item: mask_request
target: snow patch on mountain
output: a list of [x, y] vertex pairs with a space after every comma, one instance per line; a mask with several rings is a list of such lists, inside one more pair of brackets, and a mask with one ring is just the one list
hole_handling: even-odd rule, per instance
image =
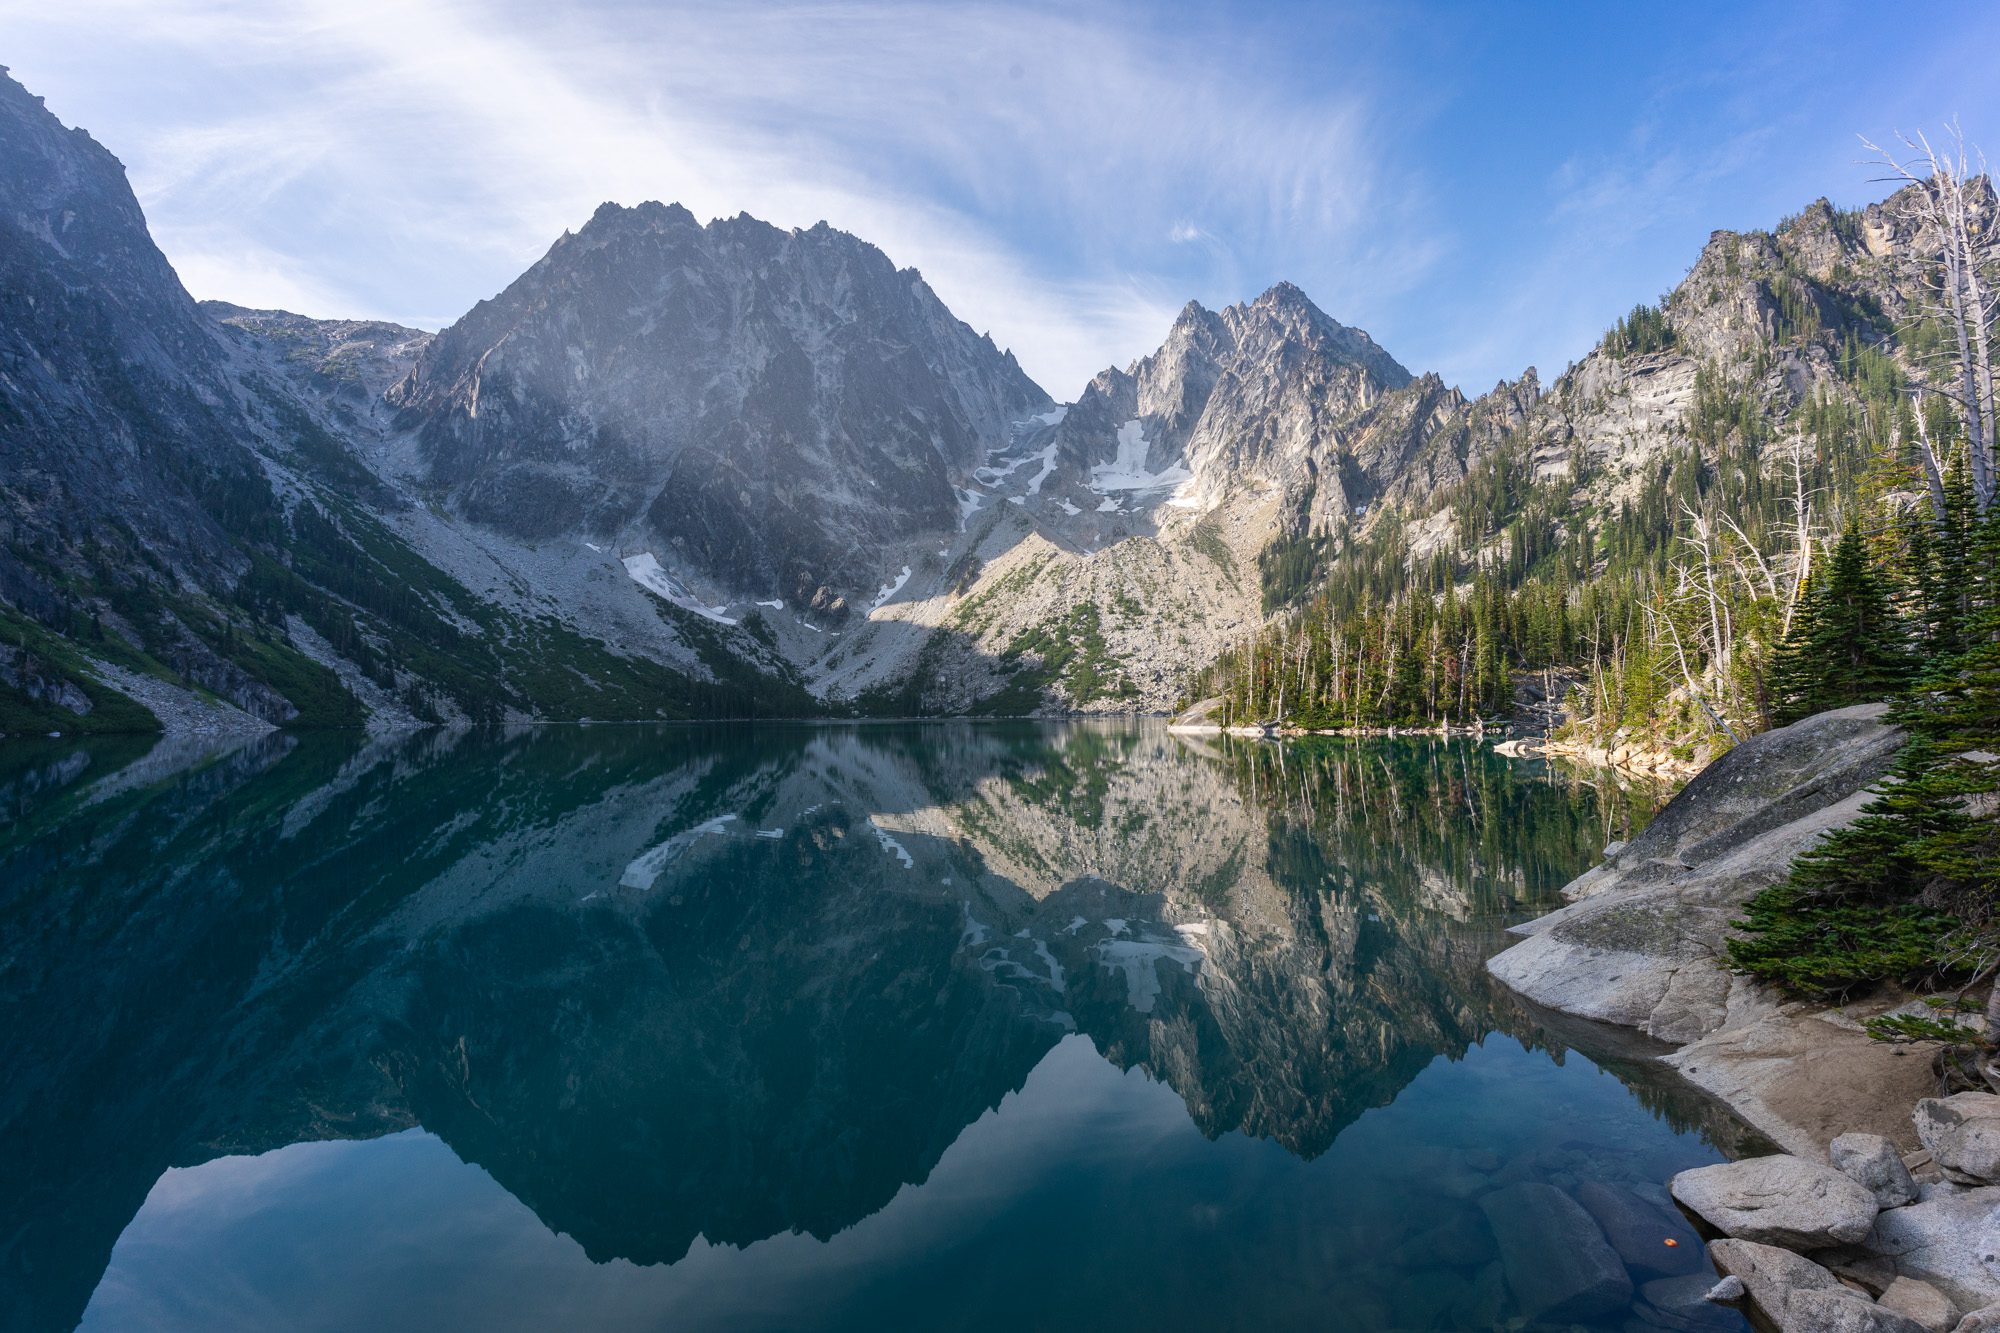
[[905, 869], [914, 869], [914, 858], [903, 845], [873, 817], [869, 817], [869, 824], [884, 852], [895, 856]]
[[894, 580], [880, 588], [876, 599], [869, 608], [870, 614], [879, 609], [898, 593], [906, 584], [912, 573], [912, 568], [906, 564]]
[[1150, 1013], [1161, 991], [1158, 967], [1163, 962], [1177, 965], [1189, 972], [1198, 972], [1206, 957], [1202, 950], [1188, 945], [1143, 936], [1135, 939], [1109, 939], [1092, 946], [1101, 966], [1124, 975], [1128, 1002], [1136, 1012]]
[[960, 531], [964, 530], [969, 522], [970, 518], [982, 508], [986, 498], [971, 489], [955, 489], [960, 509]]
[[1042, 469], [1028, 482], [1026, 494], [1038, 494], [1044, 481], [1055, 471], [1057, 446], [1053, 441], [1036, 455], [1030, 455], [1030, 459], [1038, 457], [1042, 460]]
[[1100, 495], [1115, 491], [1132, 492], [1148, 492], [1179, 487], [1192, 479], [1192, 472], [1182, 464], [1176, 463], [1157, 473], [1149, 472], [1146, 466], [1150, 446], [1139, 420], [1133, 419], [1120, 426], [1116, 435], [1117, 453], [1111, 462], [1093, 467], [1087, 486]]
[[733, 626], [739, 623], [725, 614], [727, 605], [708, 607], [699, 602], [663, 568], [650, 551], [627, 557], [622, 562], [629, 576], [647, 590], [674, 605], [721, 624]]

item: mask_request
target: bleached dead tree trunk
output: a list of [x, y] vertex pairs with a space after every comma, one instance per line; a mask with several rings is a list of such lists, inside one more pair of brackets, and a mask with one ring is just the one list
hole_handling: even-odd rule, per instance
[[1715, 573], [1714, 532], [1707, 517], [1684, 502], [1681, 506], [1689, 521], [1693, 536], [1681, 538], [1699, 553], [1701, 562], [1698, 574], [1684, 567], [1680, 572], [1685, 585], [1692, 585], [1704, 604], [1710, 629], [1708, 662], [1720, 681], [1726, 682], [1729, 677], [1732, 645], [1724, 623], [1724, 611]]
[[1699, 683], [1688, 661], [1684, 646], [1670, 613], [1657, 612], [1650, 605], [1646, 610], [1649, 620], [1664, 627], [1671, 643], [1687, 689], [1689, 694], [1717, 728], [1727, 735], [1732, 745], [1739, 743], [1739, 739], [1727, 721], [1711, 703]]
[[1936, 268], [1939, 293], [1933, 312], [1945, 320], [1953, 338], [1955, 392], [1967, 438], [1969, 468], [1975, 505], [1982, 517], [1993, 506], [2000, 483], [1995, 460], [1995, 397], [1991, 351], [1991, 328], [2000, 304], [1988, 295], [1987, 272], [1996, 261], [1994, 218], [1981, 216], [1991, 189], [1983, 170], [1973, 173], [1961, 130], [1954, 124], [1943, 152], [1922, 135], [1897, 137], [1911, 157], [1902, 160], [1865, 138], [1861, 141], [1894, 178], [1919, 186], [1919, 213], [1928, 230], [1926, 260]]
[[1795, 569], [1784, 605], [1782, 631], [1789, 634], [1795, 611], [1803, 596], [1810, 574], [1815, 547], [1811, 533], [1812, 517], [1811, 498], [1805, 486], [1802, 452], [1793, 453]]
[[1924, 412], [1922, 396], [1920, 391], [1913, 396], [1913, 415], [1918, 441], [1918, 452], [1925, 476], [1934, 522], [1941, 528], [1948, 520], [1947, 500], [1943, 480], [1943, 463], [1930, 436]]

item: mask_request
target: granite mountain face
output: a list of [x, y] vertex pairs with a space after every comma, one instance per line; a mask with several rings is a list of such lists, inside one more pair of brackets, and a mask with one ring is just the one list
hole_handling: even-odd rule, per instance
[[970, 471], [1011, 422], [1052, 405], [1009, 355], [953, 317], [914, 270], [897, 270], [878, 249], [825, 225], [788, 233], [744, 215], [702, 226], [683, 208], [650, 203], [629, 209], [608, 204], [504, 291], [431, 340], [389, 397], [421, 439], [431, 475], [465, 518], [528, 540], [580, 534], [625, 548], [652, 549], [718, 590], [824, 609], [876, 588], [871, 550], [958, 527], [954, 479]]
[[1917, 298], [1909, 203], [1900, 195], [1855, 216], [1818, 203], [1772, 233], [1718, 233], [1659, 313], [1673, 336], [1644, 349], [1611, 337], [1545, 386], [1534, 370], [1475, 399], [1404, 366], [1287, 283], [1219, 312], [1189, 303], [1152, 356], [1098, 374], [1074, 403], [1056, 406], [1004, 351], [954, 317], [917, 273], [826, 224], [789, 232], [745, 216], [703, 224], [678, 205], [605, 206], [501, 292], [440, 333], [192, 301], [152, 241], [116, 158], [0, 78], [0, 702], [0, 731], [249, 725], [836, 712], [1160, 711], [1175, 706], [1201, 669], [1320, 579], [1365, 564], [1390, 584], [1415, 560], [1505, 560], [1523, 538], [1462, 513], [1502, 476], [1564, 491], [1551, 540], [1581, 541], [1715, 431], [1725, 405], [1747, 466], [1773, 472], [1825, 403], [1856, 404], [1842, 348], [1881, 341]]
[[206, 494], [240, 481], [247, 459], [204, 447], [213, 435], [247, 436], [255, 430], [230, 391], [223, 340], [186, 295], [150, 236], [117, 160], [80, 130], [66, 130], [17, 84], [0, 78], [0, 395], [0, 511], [8, 530], [0, 563], [0, 594], [14, 605], [47, 614], [60, 598], [47, 569], [87, 540], [128, 561], [150, 552], [175, 573], [198, 579], [223, 573], [238, 564]]
[[81, 130], [67, 129], [14, 80], [0, 80], [0, 552], [0, 732], [380, 724], [564, 716], [686, 717], [725, 710], [808, 706], [786, 670], [766, 675], [753, 642], [740, 653], [680, 634], [630, 582], [623, 623], [586, 601], [583, 615], [554, 614], [551, 590], [532, 591], [476, 544], [442, 532], [383, 442], [379, 385], [401, 375], [427, 336], [387, 325], [331, 323], [197, 306], [154, 244], [118, 161]]

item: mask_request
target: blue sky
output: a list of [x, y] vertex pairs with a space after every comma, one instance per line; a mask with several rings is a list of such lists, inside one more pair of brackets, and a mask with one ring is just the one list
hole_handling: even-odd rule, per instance
[[1219, 307], [1288, 278], [1342, 322], [1363, 326], [1413, 370], [1435, 369], [1474, 393], [1532, 363], [1550, 375], [1584, 352], [1616, 314], [1676, 283], [1712, 229], [1767, 226], [1823, 193], [1842, 204], [1880, 197], [1855, 136], [1935, 129], [1950, 115], [2000, 153], [2000, 9], [1990, 5], [1103, 4], [1099, 5], [534, 3], [482, 0], [0, 0], [0, 61], [68, 123], [84, 126], [125, 161], [161, 245], [196, 295], [437, 327], [500, 289], [601, 201], [681, 200], [703, 218], [746, 211], [786, 226], [828, 219], [919, 268], [958, 314], [1010, 347], [1057, 398], [1071, 398], [1094, 370], [1150, 352], [1186, 299]]

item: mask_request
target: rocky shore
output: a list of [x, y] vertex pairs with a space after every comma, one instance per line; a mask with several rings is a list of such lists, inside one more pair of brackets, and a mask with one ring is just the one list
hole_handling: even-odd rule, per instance
[[1828, 1163], [1787, 1155], [1759, 1157], [1683, 1171], [1670, 1184], [1674, 1200], [1720, 1235], [1707, 1248], [1721, 1279], [1706, 1296], [1710, 1301], [1743, 1305], [1781, 1333], [1971, 1333], [2000, 1329], [2000, 1097], [1980, 1091], [1919, 1100], [1911, 1121], [1922, 1147], [1904, 1154], [1886, 1136], [1844, 1133], [1827, 1144]]
[[1641, 776], [1673, 782], [1690, 780], [1706, 766], [1706, 758], [1683, 758], [1671, 753], [1622, 742], [1607, 746], [1538, 736], [1506, 739], [1493, 747], [1497, 753], [1518, 757], [1546, 756], [1571, 759], [1597, 767], [1606, 767]]
[[2000, 1097], [1981, 1091], [1942, 1097], [1925, 1049], [1874, 1040], [1863, 1025], [1868, 1017], [1918, 1003], [1918, 997], [1890, 995], [1838, 1008], [1793, 1001], [1727, 969], [1724, 942], [1746, 899], [1782, 878], [1793, 857], [1860, 813], [1901, 740], [1879, 704], [1824, 713], [1744, 742], [1696, 775], [1645, 830], [1565, 889], [1571, 905], [1514, 929], [1525, 938], [1487, 962], [1494, 977], [1546, 1009], [1638, 1030], [1670, 1048], [1663, 1061], [1718, 1097], [1785, 1152], [1683, 1172], [1671, 1185], [1676, 1202], [1720, 1236], [1708, 1248], [1721, 1281], [1704, 1299], [1742, 1304], [1764, 1325], [1787, 1333], [2000, 1331]]

